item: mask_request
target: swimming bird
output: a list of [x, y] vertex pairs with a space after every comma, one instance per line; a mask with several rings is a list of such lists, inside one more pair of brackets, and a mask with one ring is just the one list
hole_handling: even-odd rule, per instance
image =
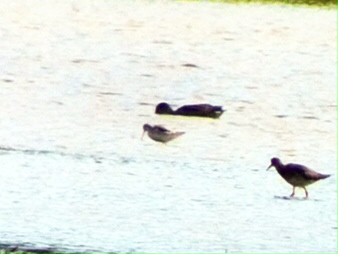
[[267, 169], [267, 170], [272, 167], [275, 167], [277, 171], [282, 177], [286, 181], [291, 185], [293, 186], [293, 191], [290, 197], [293, 197], [295, 194], [295, 187], [299, 187], [304, 189], [306, 196], [307, 199], [308, 197], [308, 192], [305, 186], [309, 185], [319, 180], [324, 179], [330, 176], [329, 174], [322, 174], [315, 171], [305, 166], [297, 164], [288, 164], [284, 165], [279, 158], [272, 158], [271, 160], [271, 164]]
[[224, 111], [221, 106], [215, 106], [208, 104], [202, 104], [186, 105], [181, 107], [174, 111], [168, 103], [162, 102], [163, 103], [159, 103], [156, 107], [155, 113], [158, 114], [180, 115], [185, 116], [192, 116], [203, 117], [218, 118], [222, 115]]
[[141, 138], [142, 140], [145, 133], [146, 132], [148, 132], [148, 136], [155, 141], [159, 142], [166, 143], [184, 134], [186, 132], [174, 132], [170, 131], [162, 126], [158, 125], [156, 125], [152, 126], [148, 124], [144, 124], [143, 127], [143, 133]]

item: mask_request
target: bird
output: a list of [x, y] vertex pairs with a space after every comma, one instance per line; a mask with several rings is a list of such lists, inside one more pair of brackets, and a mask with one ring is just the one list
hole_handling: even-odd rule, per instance
[[319, 180], [327, 178], [331, 175], [327, 174], [322, 174], [315, 171], [303, 165], [297, 164], [292, 164], [292, 163], [284, 165], [279, 158], [271, 158], [271, 165], [267, 169], [267, 170], [272, 167], [275, 167], [277, 171], [286, 182], [293, 186], [293, 191], [290, 197], [294, 197], [295, 193], [295, 187], [299, 187], [304, 189], [306, 195], [305, 198], [308, 199], [309, 195], [306, 186], [311, 184]]
[[170, 141], [184, 134], [186, 132], [173, 132], [160, 125], [156, 125], [152, 126], [148, 124], [144, 124], [143, 127], [143, 133], [141, 138], [142, 140], [145, 133], [146, 132], [147, 132], [149, 137], [155, 141], [160, 142], [165, 144]]
[[222, 106], [215, 106], [208, 104], [203, 104], [185, 105], [181, 107], [174, 111], [168, 103], [162, 102], [156, 106], [155, 113], [158, 114], [166, 114], [173, 115], [190, 116], [205, 117], [214, 118], [218, 118], [222, 115], [225, 110], [222, 109]]
[[[18, 252], [19, 248], [19, 246], [17, 245], [9, 249], [9, 253], [14, 252]], [[6, 252], [5, 251], [5, 253], [6, 253]]]

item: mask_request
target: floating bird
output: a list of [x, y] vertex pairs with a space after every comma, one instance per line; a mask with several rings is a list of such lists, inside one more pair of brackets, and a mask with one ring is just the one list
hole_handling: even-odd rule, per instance
[[330, 176], [329, 174], [322, 174], [315, 171], [305, 166], [297, 164], [288, 164], [284, 165], [279, 158], [272, 158], [271, 160], [271, 164], [267, 169], [267, 170], [272, 167], [275, 167], [277, 171], [284, 179], [286, 181], [293, 186], [293, 191], [290, 197], [293, 197], [295, 194], [295, 187], [300, 187], [304, 189], [306, 196], [307, 199], [308, 197], [308, 192], [305, 186], [309, 185], [319, 180], [324, 179]]
[[172, 109], [168, 103], [163, 102], [159, 104], [156, 107], [155, 113], [158, 114], [180, 115], [185, 116], [192, 116], [203, 117], [218, 118], [222, 115], [224, 111], [221, 106], [215, 106], [208, 104], [204, 104], [186, 105], [179, 108], [175, 111]]
[[143, 127], [144, 132], [143, 132], [141, 140], [146, 132], [148, 132], [148, 136], [155, 141], [159, 142], [166, 143], [184, 134], [186, 132], [173, 132], [159, 125], [156, 125], [152, 126], [148, 124], [144, 124]]

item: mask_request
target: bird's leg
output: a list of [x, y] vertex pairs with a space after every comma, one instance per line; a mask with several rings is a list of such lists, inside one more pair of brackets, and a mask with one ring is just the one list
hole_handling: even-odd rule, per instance
[[291, 195], [290, 196], [290, 197], [294, 197], [295, 193], [295, 186], [293, 186], [293, 191]]
[[301, 187], [304, 189], [306, 196], [305, 198], [308, 199], [309, 197], [307, 189], [306, 190], [305, 186]]

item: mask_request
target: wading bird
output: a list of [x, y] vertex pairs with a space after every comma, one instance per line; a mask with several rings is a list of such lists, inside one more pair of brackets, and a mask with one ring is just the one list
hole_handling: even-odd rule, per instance
[[303, 188], [305, 192], [306, 196], [307, 199], [308, 197], [308, 190], [307, 192], [306, 186], [311, 184], [319, 180], [324, 179], [330, 176], [329, 174], [322, 174], [315, 171], [305, 166], [297, 164], [288, 164], [284, 165], [279, 158], [272, 158], [271, 160], [271, 164], [267, 169], [267, 170], [272, 167], [275, 167], [277, 171], [286, 182], [293, 186], [293, 191], [290, 197], [293, 197], [295, 194], [295, 188], [298, 187]]
[[159, 142], [166, 143], [184, 134], [186, 132], [173, 132], [159, 125], [156, 125], [152, 126], [148, 124], [144, 124], [143, 127], [143, 133], [141, 138], [142, 140], [145, 133], [146, 132], [147, 132], [149, 137], [155, 141]]

